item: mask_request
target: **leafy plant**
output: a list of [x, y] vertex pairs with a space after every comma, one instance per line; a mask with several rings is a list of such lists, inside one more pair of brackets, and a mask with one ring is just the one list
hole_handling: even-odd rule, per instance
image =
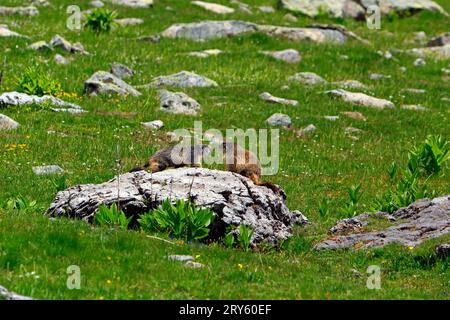
[[119, 209], [116, 202], [109, 207], [103, 204], [99, 207], [98, 211], [95, 215], [95, 223], [101, 226], [114, 227], [118, 227], [122, 229], [127, 229], [132, 217], [127, 218], [123, 211]]
[[196, 240], [200, 240], [208, 236], [209, 232], [209, 227], [214, 218], [214, 213], [209, 209], [205, 209], [197, 208], [191, 201], [187, 201], [180, 199], [173, 205], [170, 200], [166, 200], [157, 208], [143, 215], [137, 220], [144, 231], [150, 231], [167, 232], [172, 237], [189, 241]]
[[22, 196], [16, 196], [18, 197], [11, 198], [6, 201], [3, 206], [5, 209], [10, 210], [14, 210], [26, 212], [35, 211], [37, 211], [41, 209], [37, 206], [37, 202], [33, 200], [31, 201], [26, 198]]
[[324, 218], [328, 217], [330, 211], [329, 206], [329, 201], [328, 199], [324, 199], [319, 205], [319, 206], [318, 210], [321, 217]]
[[229, 234], [228, 232], [224, 238], [224, 243], [227, 248], [233, 248], [235, 242], [235, 238], [233, 233], [230, 232]]
[[108, 9], [102, 8], [97, 8], [87, 15], [86, 18], [85, 26], [96, 32], [97, 34], [103, 32], [109, 32], [116, 24], [113, 20], [117, 17], [117, 13]]
[[41, 67], [27, 67], [24, 72], [21, 78], [17, 78], [16, 81], [17, 91], [22, 92], [27, 94], [40, 96], [47, 95], [57, 96], [63, 92], [59, 83], [52, 79], [43, 71]]
[[391, 182], [395, 181], [396, 175], [397, 177], [398, 169], [397, 164], [394, 162], [393, 161], [388, 169], [388, 174]]
[[53, 184], [57, 191], [57, 192], [65, 190], [67, 187], [66, 178], [63, 176], [58, 176], [52, 180], [52, 184]]
[[441, 170], [445, 163], [450, 157], [450, 142], [441, 136], [440, 135], [434, 136], [429, 135], [426, 139], [419, 147], [414, 147], [409, 151], [408, 158], [408, 168], [411, 173], [419, 172], [429, 175], [437, 174]]
[[356, 215], [358, 211], [358, 203], [361, 197], [361, 191], [360, 193], [361, 185], [359, 184], [357, 185], [353, 185], [347, 188], [347, 192], [349, 197], [349, 201], [344, 205], [343, 212], [346, 217], [352, 217]]
[[251, 237], [252, 237], [254, 232], [251, 228], [251, 227], [244, 224], [241, 224], [239, 228], [239, 235], [238, 240], [240, 245], [244, 251], [248, 251], [248, 250], [250, 246]]

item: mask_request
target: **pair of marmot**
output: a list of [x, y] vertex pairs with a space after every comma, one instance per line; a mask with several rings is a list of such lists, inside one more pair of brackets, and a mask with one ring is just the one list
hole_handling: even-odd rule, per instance
[[[276, 185], [270, 182], [261, 182], [261, 165], [256, 155], [250, 151], [241, 147], [236, 143], [227, 141], [222, 143], [223, 156], [224, 162], [228, 171], [239, 174], [252, 180], [255, 185], [268, 187], [276, 194], [286, 199], [286, 195], [282, 189]], [[209, 151], [209, 145], [203, 144], [193, 145], [186, 149], [178, 145], [173, 147], [169, 147], [158, 151], [148, 159], [148, 161], [141, 167], [134, 168], [129, 172], [147, 170], [153, 173], [162, 171], [168, 168], [177, 168], [187, 166], [201, 167], [202, 156]]]

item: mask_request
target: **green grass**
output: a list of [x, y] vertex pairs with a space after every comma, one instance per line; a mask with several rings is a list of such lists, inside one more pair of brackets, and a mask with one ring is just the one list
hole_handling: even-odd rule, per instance
[[[405, 19], [382, 20], [382, 30], [369, 30], [362, 22], [344, 21], [346, 27], [373, 43], [373, 48], [353, 41], [341, 46], [296, 43], [255, 34], [198, 43], [182, 40], [162, 39], [159, 44], [132, 41], [131, 38], [158, 33], [174, 23], [224, 18], [191, 5], [186, 1], [157, 0], [153, 8], [146, 10], [107, 5], [118, 12], [118, 18], [131, 17], [143, 18], [146, 24], [116, 29], [108, 34], [69, 31], [65, 26], [65, 8], [71, 1], [52, 0], [53, 7], [40, 8], [40, 15], [30, 18], [0, 16], [0, 23], [7, 23], [12, 30], [28, 35], [30, 39], [0, 38], [3, 76], [0, 92], [15, 90], [15, 80], [29, 65], [42, 65], [52, 78], [60, 82], [65, 92], [77, 94], [63, 99], [82, 105], [89, 113], [76, 116], [25, 106], [0, 110], [23, 125], [17, 131], [0, 132], [0, 202], [21, 195], [37, 201], [40, 207], [46, 208], [56, 193], [54, 178], [34, 176], [31, 166], [57, 163], [66, 170], [65, 178], [68, 185], [103, 182], [117, 174], [116, 159], [120, 158], [123, 172], [143, 162], [150, 154], [168, 143], [165, 133], [180, 128], [192, 128], [194, 120], [201, 120], [204, 128], [266, 128], [265, 120], [275, 112], [288, 113], [297, 129], [312, 123], [319, 129], [306, 137], [298, 139], [292, 131], [280, 130], [280, 171], [276, 176], [264, 178], [279, 184], [286, 190], [288, 208], [301, 210], [312, 222], [312, 226], [297, 228], [294, 237], [279, 250], [260, 253], [250, 253], [213, 246], [170, 245], [134, 231], [112, 231], [65, 219], [51, 221], [42, 216], [42, 211], [29, 214], [0, 211], [0, 284], [19, 293], [43, 299], [103, 298], [108, 299], [246, 298], [303, 299], [312, 298], [361, 299], [448, 298], [450, 281], [447, 261], [435, 258], [432, 254], [437, 239], [413, 251], [395, 246], [363, 252], [315, 252], [310, 249], [314, 243], [326, 237], [326, 231], [341, 215], [340, 211], [347, 200], [347, 187], [361, 183], [363, 193], [359, 205], [361, 212], [369, 209], [372, 200], [390, 187], [387, 169], [393, 160], [404, 169], [410, 147], [421, 142], [430, 134], [441, 134], [450, 139], [448, 104], [440, 99], [449, 95], [448, 80], [444, 79], [441, 69], [448, 68], [448, 61], [427, 60], [427, 65], [419, 68], [413, 66], [414, 57], [397, 53], [396, 60], [385, 60], [375, 52], [391, 48], [408, 49], [415, 45], [403, 43], [414, 32], [424, 30], [429, 36], [450, 30], [450, 19], [436, 14], [424, 13]], [[219, 83], [219, 87], [181, 90], [201, 103], [203, 112], [197, 117], [173, 115], [160, 112], [156, 90], [142, 91], [142, 97], [88, 97], [83, 95], [83, 84], [96, 70], [108, 70], [111, 62], [122, 62], [138, 72], [128, 83], [135, 85], [149, 83], [152, 77], [187, 70], [209, 77]], [[392, 100], [397, 106], [392, 110], [377, 110], [351, 105], [320, 93], [334, 86], [307, 87], [291, 84], [288, 91], [281, 90], [288, 76], [301, 71], [313, 71], [330, 81], [357, 79], [369, 86], [368, 93]], [[37, 52], [25, 49], [28, 44], [40, 40], [49, 40], [57, 33], [72, 42], [80, 41], [92, 56], [71, 55], [72, 63], [64, 66], [53, 63], [53, 54], [65, 52]], [[368, 265], [379, 264], [382, 268], [382, 290], [370, 290], [365, 287], [366, 276], [354, 279], [350, 270], [354, 268], [365, 274]], [[253, 16], [238, 12], [226, 17], [266, 24], [284, 25], [282, 10], [268, 15], [255, 10]], [[287, 49], [294, 48], [302, 53], [302, 61], [297, 65], [289, 65], [262, 55], [258, 51]], [[199, 261], [210, 267], [203, 270], [184, 269], [181, 264], [167, 261], [162, 257], [172, 253], [200, 255]], [[439, 194], [449, 194], [449, 167], [426, 183]], [[299, 101], [299, 108], [264, 103], [258, 96], [262, 91]], [[74, 264], [81, 266], [82, 290], [66, 289], [67, 267]], [[323, 115], [336, 115], [343, 111], [360, 111], [368, 118], [365, 122], [343, 117], [334, 123], [323, 119]], [[224, 49], [224, 55], [202, 59], [180, 55], [186, 52], [212, 48]], [[166, 127], [158, 132], [146, 131], [139, 122], [162, 119]], [[351, 140], [343, 131], [348, 125], [365, 130], [358, 141]], [[325, 219], [320, 218], [317, 207], [326, 198], [330, 199], [330, 216]], [[430, 112], [417, 112], [399, 109], [400, 104], [421, 104], [430, 108]], [[367, 79], [370, 72], [389, 74], [391, 79], [375, 81]], [[401, 93], [401, 88], [419, 88], [428, 90], [426, 95]], [[299, 21], [289, 25], [302, 27], [315, 21], [299, 16]], [[246, 0], [250, 4], [270, 4], [275, 5], [276, 1]], [[22, 1], [4, 0], [1, 5], [21, 5]], [[440, 4], [450, 12], [450, 1], [440, 0]], [[34, 270], [41, 278], [21, 276]], [[399, 71], [400, 65], [409, 68], [405, 74]], [[349, 60], [339, 59], [340, 55], [349, 55]], [[165, 10], [170, 5], [178, 14]], [[321, 17], [318, 22], [334, 22]]]

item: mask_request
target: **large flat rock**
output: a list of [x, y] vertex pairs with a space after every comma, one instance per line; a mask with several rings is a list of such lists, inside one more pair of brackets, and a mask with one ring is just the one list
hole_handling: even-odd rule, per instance
[[100, 184], [78, 185], [58, 193], [46, 213], [50, 216], [66, 216], [74, 218], [79, 218], [92, 222], [98, 207], [102, 204], [110, 205], [118, 202], [121, 208], [127, 216], [136, 216], [145, 212], [167, 199], [192, 199], [197, 206], [201, 207], [210, 208], [217, 214], [210, 234], [210, 239], [216, 239], [222, 237], [227, 226], [232, 225], [237, 226], [243, 223], [251, 226], [255, 231], [252, 240], [253, 244], [265, 241], [276, 243], [290, 237], [293, 224], [302, 218], [300, 214], [289, 210], [285, 204], [283, 199], [268, 188], [256, 185], [250, 180], [240, 175], [231, 172], [198, 168], [181, 168], [167, 170], [151, 174], [144, 171], [123, 174], [107, 182]]

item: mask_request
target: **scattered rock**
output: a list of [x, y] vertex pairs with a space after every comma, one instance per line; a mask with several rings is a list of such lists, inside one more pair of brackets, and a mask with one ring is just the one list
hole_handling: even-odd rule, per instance
[[287, 105], [297, 106], [298, 105], [298, 101], [281, 98], [273, 96], [269, 93], [268, 92], [264, 92], [260, 94], [260, 98], [267, 102], [280, 104]]
[[31, 44], [26, 48], [39, 51], [42, 50], [52, 50], [52, 48], [47, 42], [43, 41], [38, 41]]
[[315, 131], [317, 129], [315, 125], [311, 124], [310, 124], [304, 128], [301, 129], [296, 132], [298, 136], [304, 136], [311, 132]]
[[142, 94], [133, 87], [114, 75], [108, 72], [104, 71], [96, 71], [89, 79], [85, 81], [85, 89], [86, 93], [90, 95], [105, 94], [115, 94], [124, 95], [139, 96]]
[[108, 0], [113, 4], [126, 6], [134, 8], [148, 8], [152, 6], [154, 1], [152, 0]]
[[398, 68], [400, 69], [399, 70], [402, 72], [406, 72], [407, 70], [407, 68], [403, 66], [402, 66]]
[[450, 59], [450, 45], [446, 45], [442, 46], [439, 46], [423, 48], [414, 48], [407, 51], [408, 53], [421, 57], [428, 57], [439, 60], [445, 60]]
[[199, 103], [184, 93], [180, 92], [172, 92], [165, 90], [161, 90], [159, 94], [160, 100], [160, 109], [167, 112], [178, 114], [196, 115], [201, 107]]
[[355, 1], [349, 0], [310, 0], [306, 1], [302, 0], [280, 0], [281, 4], [284, 9], [300, 13], [313, 18], [325, 12], [329, 17], [336, 18], [347, 18], [349, 17], [362, 20], [365, 18], [365, 9]]
[[12, 15], [31, 16], [35, 16], [39, 14], [39, 10], [35, 7], [34, 6], [20, 7], [12, 7], [0, 6], [0, 15]]
[[50, 3], [48, 1], [44, 0], [33, 0], [31, 4], [32, 6], [41, 7], [46, 7], [50, 6]]
[[[384, 230], [368, 231], [357, 230], [357, 233], [353, 233], [334, 237], [323, 241], [317, 244], [315, 248], [319, 250], [324, 249], [338, 249], [349, 248], [360, 249], [374, 247], [381, 247], [393, 243], [398, 243], [405, 246], [410, 246], [414, 247], [426, 240], [444, 235], [450, 233], [450, 195], [432, 199], [422, 199], [415, 202], [407, 207], [399, 209], [391, 215], [384, 213], [378, 215], [386, 218], [392, 222], [393, 225]], [[377, 214], [364, 214], [353, 218], [361, 221]], [[365, 222], [370, 225], [370, 220]]]
[[196, 41], [202, 41], [210, 39], [228, 37], [250, 32], [256, 31], [257, 27], [255, 24], [241, 21], [205, 21], [193, 23], [177, 24], [173, 25], [161, 33], [161, 36], [169, 38], [184, 38]]
[[58, 48], [58, 47], [65, 51], [72, 53], [78, 53], [87, 55], [88, 53], [84, 48], [82, 44], [80, 43], [75, 43], [73, 44], [68, 41], [59, 35], [55, 35], [50, 42], [50, 46]]
[[16, 32], [10, 30], [7, 25], [0, 24], [0, 37], [24, 37], [24, 36]]
[[188, 255], [170, 255], [166, 257], [168, 260], [184, 262], [194, 261], [196, 259], [192, 256]]
[[403, 1], [395, 0], [362, 0], [361, 3], [363, 7], [368, 8], [375, 5], [379, 7], [381, 14], [386, 15], [390, 14], [394, 12], [401, 14], [407, 13], [408, 14], [418, 12], [424, 10], [426, 11], [439, 12], [447, 16], [448, 15], [436, 2], [429, 0], [401, 0]]
[[326, 82], [323, 78], [316, 74], [311, 72], [299, 72], [301, 73], [297, 73], [294, 75], [289, 77], [287, 81], [296, 82], [307, 85], [317, 85], [326, 83]]
[[335, 234], [353, 232], [360, 230], [363, 226], [367, 225], [367, 221], [363, 224], [358, 218], [349, 218], [338, 221], [336, 225], [332, 227], [329, 231], [331, 234]]
[[98, 8], [104, 7], [104, 3], [102, 1], [98, 0], [95, 0], [90, 2], [91, 7]]
[[331, 84], [335, 85], [340, 86], [344, 88], [355, 89], [367, 89], [367, 86], [360, 82], [356, 80], [344, 80], [342, 81], [334, 82]]
[[369, 75], [369, 79], [374, 80], [386, 79], [390, 79], [391, 77], [390, 75], [386, 75], [377, 73], [372, 73]]
[[324, 116], [324, 120], [325, 119], [329, 121], [337, 121], [339, 118], [339, 116]]
[[55, 54], [54, 59], [54, 61], [58, 64], [60, 64], [64, 65], [69, 64], [69, 62], [66, 58], [59, 54]]
[[214, 170], [202, 168], [180, 168], [167, 170], [151, 174], [144, 171], [123, 174], [107, 182], [98, 185], [90, 184], [74, 186], [58, 193], [46, 213], [49, 216], [66, 216], [93, 222], [95, 214], [101, 204], [110, 205], [117, 202], [119, 185], [120, 208], [126, 215], [136, 217], [167, 199], [192, 199], [196, 206], [213, 210], [216, 215], [207, 240], [219, 239], [224, 236], [228, 226], [249, 225], [254, 231], [251, 241], [252, 245], [265, 241], [275, 244], [292, 236], [292, 227], [300, 218], [286, 207], [283, 199], [275, 194], [269, 188], [254, 185], [250, 179], [228, 171]]
[[155, 120], [153, 121], [147, 122], [143, 122], [142, 125], [146, 128], [150, 129], [155, 130], [161, 129], [164, 125], [163, 121], [159, 120]]
[[1, 286], [0, 287], [0, 297], [1, 297], [6, 300], [33, 300], [32, 298], [25, 296], [19, 295], [13, 292], [7, 290], [5, 287]]
[[214, 3], [201, 1], [192, 1], [191, 3], [202, 8], [215, 13], [220, 14], [226, 14], [233, 13], [234, 11], [234, 9], [226, 6]]
[[64, 173], [64, 171], [60, 166], [56, 165], [49, 165], [47, 166], [42, 166], [32, 167], [33, 172], [37, 175], [43, 175], [60, 174]]
[[205, 77], [199, 75], [192, 72], [182, 71], [173, 75], [155, 77], [149, 85], [151, 87], [156, 87], [167, 86], [183, 88], [202, 87], [215, 87], [219, 85], [214, 81]]
[[134, 76], [135, 72], [133, 70], [122, 64], [118, 63], [115, 62], [110, 65], [110, 72], [117, 77], [121, 79], [129, 78]]
[[206, 58], [210, 56], [216, 56], [224, 52], [218, 49], [206, 49], [208, 50], [199, 51], [195, 51], [187, 53], [187, 55], [202, 58]]
[[340, 113], [348, 117], [353, 119], [358, 120], [366, 121], [366, 119], [363, 115], [362, 113], [355, 111], [345, 111]]
[[5, 115], [0, 113], [0, 130], [10, 130], [17, 129], [20, 125], [20, 124], [9, 117]]
[[260, 11], [264, 13], [274, 13], [275, 11], [275, 9], [273, 7], [269, 6], [260, 6], [258, 7], [259, 11]]
[[283, 20], [286, 20], [284, 21], [295, 23], [293, 22], [298, 22], [298, 18], [292, 14], [288, 13], [287, 14], [283, 16]]
[[431, 39], [427, 44], [428, 48], [429, 47], [441, 46], [450, 45], [450, 32], [448, 32], [441, 35]]
[[413, 65], [417, 67], [418, 66], [422, 66], [426, 65], [426, 61], [425, 60], [421, 58], [417, 58], [414, 62]]
[[119, 25], [123, 27], [126, 26], [130, 26], [139, 25], [144, 23], [144, 20], [139, 18], [123, 18], [121, 19], [115, 19], [114, 21]]
[[192, 268], [194, 269], [205, 268], [206, 266], [200, 263], [191, 261], [189, 261], [184, 264], [184, 266], [187, 268]]
[[425, 94], [426, 92], [426, 90], [422, 89], [409, 88], [405, 88], [400, 91], [405, 92], [417, 94]]
[[[84, 112], [84, 110], [79, 106], [75, 104], [67, 102], [53, 96], [45, 95], [41, 97], [17, 92], [8, 92], [0, 95], [0, 107], [13, 106], [35, 104], [39, 105], [49, 103], [59, 108], [72, 109], [76, 112]], [[54, 111], [58, 110], [58, 108], [51, 109]]]
[[293, 49], [285, 49], [287, 50], [277, 51], [263, 51], [262, 53], [266, 55], [270, 56], [276, 59], [281, 60], [288, 63], [297, 63], [301, 61], [300, 53], [297, 50]]
[[280, 113], [276, 113], [272, 115], [265, 121], [270, 125], [273, 126], [281, 126], [285, 127], [290, 126], [292, 122], [290, 117], [288, 115]]
[[239, 10], [240, 11], [248, 14], [252, 14], [252, 11], [249, 5], [238, 0], [231, 0], [230, 3], [231, 3], [238, 6]]
[[447, 244], [442, 244], [437, 246], [436, 248], [436, 252], [438, 256], [445, 258], [450, 256], [450, 243], [445, 243]]
[[345, 134], [354, 134], [363, 133], [364, 131], [358, 128], [352, 127], [346, 127], [344, 130]]
[[151, 35], [147, 36], [144, 36], [136, 38], [134, 39], [137, 41], [142, 41], [146, 42], [159, 43], [161, 38], [160, 35]]
[[402, 105], [401, 108], [404, 109], [409, 110], [422, 111], [426, 111], [429, 109], [425, 107], [420, 105]]
[[388, 108], [394, 108], [394, 104], [388, 100], [376, 98], [363, 93], [354, 92], [350, 92], [343, 89], [335, 89], [337, 90], [326, 91], [326, 93], [339, 97], [345, 101], [354, 104], [369, 107], [377, 108], [381, 109]]

